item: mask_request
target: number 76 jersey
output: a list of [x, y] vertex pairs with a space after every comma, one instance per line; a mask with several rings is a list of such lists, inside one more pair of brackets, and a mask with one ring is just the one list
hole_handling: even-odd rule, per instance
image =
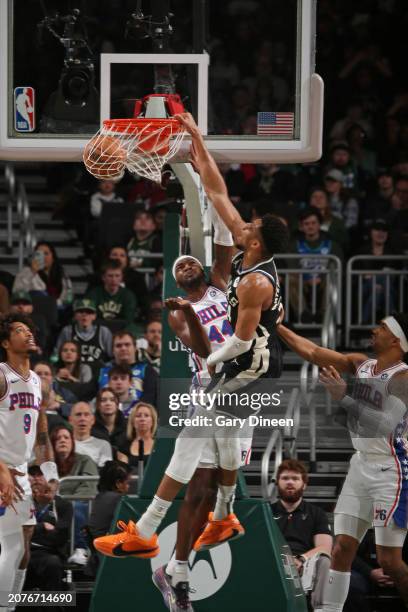
[[[211, 352], [218, 350], [223, 344], [233, 333], [232, 327], [227, 318], [227, 312], [228, 304], [226, 294], [222, 291], [214, 286], [210, 285], [202, 298], [196, 302], [190, 302], [201, 324], [206, 331], [211, 345]], [[191, 366], [194, 373], [193, 380], [193, 384], [198, 385], [207, 384], [210, 377], [207, 370], [206, 360], [191, 352]]]
[[37, 420], [41, 401], [41, 382], [37, 374], [30, 370], [28, 377], [24, 378], [6, 362], [0, 364], [0, 368], [6, 379], [6, 389], [4, 394], [0, 399], [0, 459], [10, 466], [20, 466], [30, 460], [35, 441]]

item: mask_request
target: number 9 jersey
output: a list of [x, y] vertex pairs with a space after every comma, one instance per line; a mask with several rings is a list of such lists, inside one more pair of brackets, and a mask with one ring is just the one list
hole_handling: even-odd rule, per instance
[[30, 460], [36, 437], [36, 427], [41, 401], [41, 382], [37, 374], [30, 370], [28, 377], [24, 378], [7, 363], [0, 363], [0, 369], [6, 379], [6, 387], [4, 395], [0, 399], [0, 458], [10, 467], [16, 467], [21, 466]]

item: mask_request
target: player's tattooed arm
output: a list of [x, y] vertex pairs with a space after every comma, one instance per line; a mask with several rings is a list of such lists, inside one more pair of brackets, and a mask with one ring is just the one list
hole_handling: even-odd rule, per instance
[[42, 380], [42, 400], [37, 422], [37, 428], [36, 439], [34, 449], [37, 464], [40, 465], [45, 462], [54, 460], [54, 455], [52, 445], [48, 433], [48, 425], [47, 416], [45, 411], [49, 401], [50, 393], [50, 387]]
[[169, 312], [168, 321], [171, 328], [184, 345], [195, 353], [200, 357], [207, 358], [211, 352], [211, 346], [207, 335], [189, 301], [181, 298], [169, 298], [165, 301], [165, 305]]
[[345, 372], [354, 373], [360, 364], [367, 360], [367, 356], [363, 354], [357, 353], [343, 354], [333, 350], [321, 347], [313, 342], [297, 334], [280, 323], [277, 328], [278, 333], [281, 339], [295, 352], [304, 359], [321, 367], [325, 367], [334, 366], [340, 372]]

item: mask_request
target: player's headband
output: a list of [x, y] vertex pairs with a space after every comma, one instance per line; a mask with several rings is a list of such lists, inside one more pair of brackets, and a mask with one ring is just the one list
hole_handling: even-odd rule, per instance
[[175, 280], [176, 278], [176, 268], [178, 264], [179, 263], [183, 260], [186, 259], [190, 259], [194, 260], [204, 271], [204, 268], [201, 262], [195, 257], [191, 255], [181, 255], [174, 261], [172, 269], [172, 273]]
[[384, 319], [383, 322], [394, 335], [400, 340], [400, 344], [402, 349], [404, 353], [408, 352], [408, 340], [402, 328], [398, 322], [393, 316], [389, 316]]

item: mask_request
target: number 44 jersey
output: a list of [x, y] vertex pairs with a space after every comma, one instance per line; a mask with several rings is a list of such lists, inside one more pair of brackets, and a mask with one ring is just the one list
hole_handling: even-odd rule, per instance
[[24, 378], [7, 363], [0, 363], [0, 368], [6, 379], [6, 389], [4, 394], [0, 399], [0, 457], [7, 465], [16, 467], [26, 463], [30, 459], [35, 441], [36, 435], [36, 427], [41, 401], [41, 382], [37, 374], [30, 370], [28, 377]]
[[[210, 285], [202, 298], [198, 301], [191, 304], [201, 324], [205, 329], [211, 345], [211, 352], [218, 350], [229, 336], [233, 334], [232, 328], [227, 318], [227, 312], [228, 304], [226, 294], [222, 291], [214, 286]], [[208, 383], [209, 377], [206, 365], [206, 360], [191, 352], [191, 366], [194, 373], [193, 384], [199, 385]]]

